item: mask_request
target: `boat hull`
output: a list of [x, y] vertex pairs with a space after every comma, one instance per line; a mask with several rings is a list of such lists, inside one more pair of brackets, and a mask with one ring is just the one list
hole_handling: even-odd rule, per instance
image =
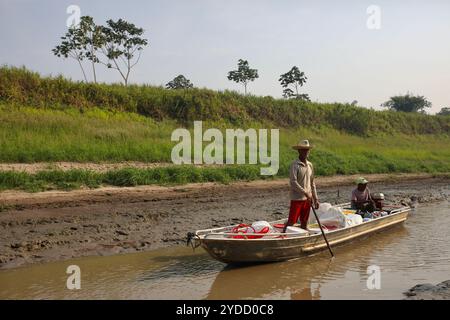
[[[282, 261], [294, 259], [326, 249], [328, 248], [321, 233], [304, 237], [277, 239], [278, 238], [258, 239], [217, 239], [205, 237], [199, 240], [201, 245], [213, 258], [226, 263], [250, 263]], [[370, 235], [400, 224], [406, 220], [410, 209], [350, 227], [332, 231], [326, 233], [330, 245], [334, 246], [354, 240], [358, 238]]]

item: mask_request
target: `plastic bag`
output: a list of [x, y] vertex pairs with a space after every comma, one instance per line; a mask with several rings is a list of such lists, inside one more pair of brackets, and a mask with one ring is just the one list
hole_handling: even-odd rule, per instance
[[362, 219], [361, 215], [355, 214], [349, 214], [345, 216], [346, 220], [346, 227], [348, 227], [360, 224], [363, 222], [363, 217]]
[[270, 226], [270, 223], [266, 221], [255, 221], [257, 222], [253, 222], [251, 226], [254, 230], [255, 233], [259, 233], [267, 228], [269, 230], [266, 232], [263, 233], [272, 232], [273, 232], [273, 228], [271, 224]]
[[[257, 221], [252, 224], [253, 225], [242, 224], [238, 224], [240, 225], [234, 227], [231, 232], [234, 233], [241, 233], [238, 235], [232, 236], [232, 238], [237, 239], [257, 239], [262, 238], [265, 234], [273, 232], [273, 227], [266, 221]], [[248, 234], [252, 234], [253, 235], [248, 235]]]
[[[319, 208], [316, 212], [322, 225], [334, 227], [345, 227], [346, 223], [345, 216], [343, 213], [341, 208], [335, 207], [328, 203], [322, 203]], [[315, 216], [311, 209], [310, 215], [308, 223], [313, 224], [317, 223]]]

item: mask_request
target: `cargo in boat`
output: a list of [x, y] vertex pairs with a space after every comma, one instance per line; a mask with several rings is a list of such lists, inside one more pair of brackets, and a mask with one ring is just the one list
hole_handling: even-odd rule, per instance
[[[287, 222], [287, 218], [275, 221], [269, 222], [275, 231], [270, 233], [261, 234], [236, 232], [237, 225], [195, 231], [192, 239], [196, 246], [202, 246], [213, 258], [226, 263], [250, 263], [284, 261], [299, 258], [328, 248], [319, 229], [313, 226], [307, 231], [295, 233], [284, 233], [280, 226]], [[398, 206], [391, 209], [385, 209], [385, 214], [369, 219], [365, 218], [363, 222], [325, 230], [327, 238], [332, 247], [365, 236], [379, 232], [402, 223], [406, 220], [411, 209], [407, 206]], [[332, 207], [346, 214], [352, 214], [348, 203]]]

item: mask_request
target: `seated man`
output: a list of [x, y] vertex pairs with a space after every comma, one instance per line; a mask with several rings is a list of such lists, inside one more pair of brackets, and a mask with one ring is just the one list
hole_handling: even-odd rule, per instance
[[352, 191], [351, 201], [351, 205], [352, 209], [355, 209], [363, 211], [372, 212], [375, 210], [375, 203], [371, 197], [369, 188], [367, 186], [368, 182], [365, 178], [361, 177], [356, 180], [357, 188]]

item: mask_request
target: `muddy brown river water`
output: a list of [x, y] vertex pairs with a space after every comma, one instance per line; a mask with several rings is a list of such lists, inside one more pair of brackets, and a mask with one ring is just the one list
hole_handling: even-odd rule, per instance
[[[450, 202], [445, 201], [431, 204], [421, 204], [412, 212], [405, 224], [366, 238], [335, 248], [336, 259], [330, 260], [327, 252], [292, 261], [241, 267], [229, 267], [212, 259], [199, 247], [194, 253], [191, 248], [180, 246], [147, 252], [99, 257], [89, 257], [58, 262], [41, 264], [0, 271], [0, 299], [212, 299], [400, 299], [404, 298], [403, 292], [419, 283], [436, 283], [450, 279]], [[81, 272], [81, 290], [70, 290], [66, 288], [67, 277], [66, 270], [69, 265], [79, 265]], [[380, 289], [369, 289], [367, 285], [369, 266], [378, 266], [380, 271]]]

